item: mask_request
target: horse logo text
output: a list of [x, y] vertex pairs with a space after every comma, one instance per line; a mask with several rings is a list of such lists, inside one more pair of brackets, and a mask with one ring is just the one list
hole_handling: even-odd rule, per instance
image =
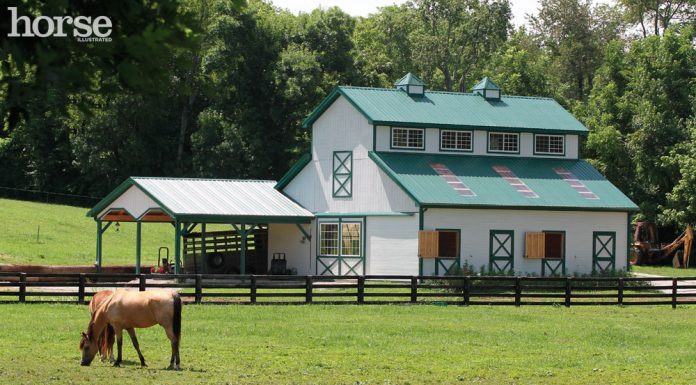
[[[18, 16], [17, 11], [17, 7], [7, 7], [11, 15], [11, 32], [6, 36], [11, 37], [67, 37], [64, 27], [65, 24], [73, 26], [71, 35], [81, 42], [111, 42], [112, 22], [108, 17], [104, 16], [93, 17], [79, 16], [75, 17], [69, 16], [38, 16], [33, 20], [28, 16]], [[23, 25], [23, 32], [19, 33], [20, 25]]]

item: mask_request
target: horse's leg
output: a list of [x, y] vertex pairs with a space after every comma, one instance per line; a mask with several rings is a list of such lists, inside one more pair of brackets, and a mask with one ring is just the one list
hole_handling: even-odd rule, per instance
[[107, 351], [109, 356], [109, 360], [111, 363], [115, 362], [113, 350], [114, 341], [115, 337], [115, 333], [113, 327], [109, 324], [106, 329], [107, 339]]
[[145, 367], [147, 366], [145, 362], [145, 360], [139, 348], [139, 345], [136, 334], [133, 328], [129, 328], [127, 329], [126, 329], [137, 352], [141, 363], [141, 366]]
[[114, 328], [116, 337], [117, 347], [117, 358], [115, 364], [114, 362], [114, 366], [119, 367], [122, 361], [122, 329], [120, 328]]
[[171, 356], [169, 369], [173, 369], [180, 370], [179, 345], [179, 338], [175, 334], [172, 327], [168, 326], [169, 327], [164, 327], [166, 333], [171, 342], [172, 353]]

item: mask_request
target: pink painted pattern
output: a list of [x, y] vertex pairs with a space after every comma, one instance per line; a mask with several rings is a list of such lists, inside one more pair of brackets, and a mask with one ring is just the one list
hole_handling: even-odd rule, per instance
[[451, 187], [458, 193], [463, 196], [476, 196], [476, 194], [459, 179], [447, 166], [441, 163], [431, 163], [430, 165], [432, 169], [440, 175], [450, 187]]
[[496, 165], [491, 167], [504, 179], [513, 187], [520, 193], [527, 198], [539, 198], [538, 194], [536, 193], [519, 178], [511, 171], [508, 167], [500, 165]]
[[571, 172], [562, 167], [553, 168], [554, 172], [563, 178], [574, 190], [587, 199], [599, 199], [599, 197], [595, 194]]

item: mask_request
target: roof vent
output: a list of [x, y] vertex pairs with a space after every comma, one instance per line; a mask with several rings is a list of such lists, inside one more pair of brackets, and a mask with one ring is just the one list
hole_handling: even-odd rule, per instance
[[425, 87], [425, 83], [415, 75], [411, 73], [408, 73], [398, 81], [395, 84], [396, 88], [407, 92], [407, 94], [420, 96], [424, 95]]
[[481, 81], [472, 88], [472, 93], [478, 94], [482, 96], [488, 100], [500, 100], [501, 96], [501, 89], [491, 80], [487, 77], [484, 77]]

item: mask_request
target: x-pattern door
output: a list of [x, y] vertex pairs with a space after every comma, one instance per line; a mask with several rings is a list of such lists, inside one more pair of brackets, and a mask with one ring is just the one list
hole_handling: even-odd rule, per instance
[[435, 275], [446, 275], [455, 269], [459, 267], [459, 258], [435, 258]]
[[514, 231], [510, 230], [490, 230], [490, 238], [489, 271], [497, 273], [502, 273], [509, 272], [514, 270]]
[[359, 275], [364, 274], [364, 258], [359, 256], [354, 257], [334, 256], [321, 256], [317, 258], [317, 269], [320, 275], [340, 276], [343, 275]]
[[616, 232], [593, 232], [593, 271], [604, 272], [615, 270], [616, 248]]

